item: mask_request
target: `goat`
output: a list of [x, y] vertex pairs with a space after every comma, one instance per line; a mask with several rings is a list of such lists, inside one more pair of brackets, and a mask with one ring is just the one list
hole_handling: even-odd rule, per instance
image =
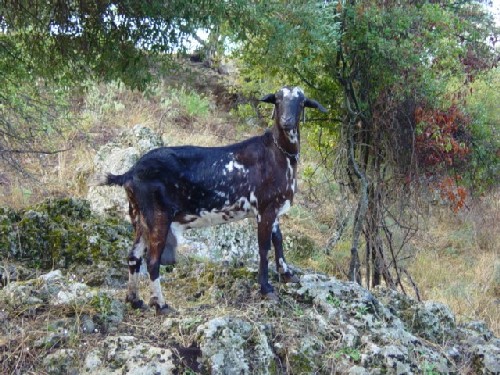
[[300, 148], [299, 122], [305, 106], [326, 112], [325, 108], [315, 100], [307, 99], [300, 88], [285, 86], [274, 94], [267, 95], [260, 101], [274, 104], [274, 126], [262, 135], [253, 137], [242, 142], [221, 147], [204, 147], [186, 146], [157, 148], [147, 153], [128, 171], [122, 175], [109, 174], [99, 181], [99, 185], [118, 185], [124, 187], [129, 201], [129, 213], [135, 234], [135, 240], [128, 257], [129, 279], [126, 301], [136, 308], [144, 307], [138, 293], [138, 274], [144, 255], [150, 279], [151, 295], [149, 305], [156, 307], [156, 314], [165, 314], [171, 311], [162, 294], [159, 275], [160, 264], [175, 264], [177, 242], [182, 230], [220, 224], [252, 217], [257, 218], [259, 255], [260, 259], [258, 279], [262, 295], [269, 299], [278, 299], [268, 279], [268, 253], [272, 243], [275, 250], [276, 266], [284, 282], [298, 282], [298, 278], [289, 269], [285, 261], [279, 219], [291, 206], [297, 183], [296, 175]]

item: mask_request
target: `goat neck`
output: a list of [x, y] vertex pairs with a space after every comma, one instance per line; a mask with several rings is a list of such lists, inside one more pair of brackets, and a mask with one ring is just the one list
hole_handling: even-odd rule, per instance
[[294, 140], [296, 142], [291, 142], [289, 133], [281, 128], [278, 122], [280, 120], [276, 119], [275, 125], [273, 127], [271, 131], [273, 137], [273, 141], [275, 146], [279, 151], [281, 153], [293, 161], [298, 161], [300, 152], [300, 134], [298, 126], [295, 129], [296, 132]]

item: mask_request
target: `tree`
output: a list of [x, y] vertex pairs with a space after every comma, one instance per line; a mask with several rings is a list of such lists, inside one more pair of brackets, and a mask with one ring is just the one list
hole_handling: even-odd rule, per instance
[[[131, 87], [144, 89], [152, 77], [152, 70], [160, 55], [162, 63], [171, 61], [171, 53], [176, 49], [182, 50], [188, 37], [199, 29], [217, 25], [224, 14], [225, 3], [213, 0], [204, 1], [186, 0], [140, 2], [136, 1], [76, 1], [70, 0], [52, 1], [5, 0], [0, 3], [0, 103], [0, 158], [19, 169], [19, 153], [49, 153], [57, 151], [47, 143], [47, 139], [60, 128], [59, 124], [67, 115], [67, 96], [87, 79], [108, 80], [119, 80]], [[56, 100], [45, 94], [51, 86], [60, 94]], [[41, 145], [41, 137], [45, 138]]]
[[[345, 178], [359, 198], [353, 226], [352, 253], [349, 278], [361, 282], [361, 264], [358, 253], [362, 234], [365, 245], [365, 278], [367, 285], [376, 286], [383, 280], [388, 286], [404, 288], [403, 278], [406, 272], [400, 261], [401, 253], [408, 239], [416, 229], [415, 201], [419, 188], [456, 172], [467, 165], [469, 152], [473, 144], [469, 127], [470, 123], [464, 104], [467, 88], [477, 75], [494, 67], [498, 60], [498, 53], [494, 46], [498, 33], [492, 17], [480, 1], [415, 1], [409, 2], [362, 0], [350, 0], [334, 2], [311, 2], [295, 1], [266, 3], [256, 12], [259, 32], [246, 39], [244, 61], [264, 72], [280, 75], [292, 81], [302, 81], [337, 108], [339, 97], [344, 99], [334, 117], [342, 117], [342, 133], [347, 154]], [[460, 82], [460, 89], [450, 90], [452, 82]], [[457, 199], [463, 202], [463, 190], [457, 190]], [[401, 232], [401, 239], [396, 240], [395, 227]]]

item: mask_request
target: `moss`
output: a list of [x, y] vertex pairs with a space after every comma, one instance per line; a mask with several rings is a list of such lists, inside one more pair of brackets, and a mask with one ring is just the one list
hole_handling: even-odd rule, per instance
[[255, 278], [255, 276], [253, 272], [246, 267], [241, 267], [237, 268], [231, 268], [230, 270], [230, 274], [232, 278], [237, 279], [247, 279], [251, 280]]
[[131, 228], [129, 224], [118, 219], [106, 219], [93, 215], [88, 201], [73, 198], [49, 199], [39, 204], [24, 210], [17, 212], [4, 208], [0, 210], [0, 257], [26, 261], [29, 266], [47, 269], [54, 267], [67, 267], [72, 264], [88, 264], [100, 260], [107, 260], [116, 261], [125, 255], [130, 245]]
[[290, 372], [294, 374], [305, 374], [312, 373], [314, 369], [314, 366], [311, 360], [307, 354], [302, 353], [294, 353], [289, 356], [289, 360]]

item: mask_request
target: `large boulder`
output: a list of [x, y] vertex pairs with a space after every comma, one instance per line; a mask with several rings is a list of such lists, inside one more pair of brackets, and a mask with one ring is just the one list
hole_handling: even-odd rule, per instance
[[[105, 173], [122, 174], [129, 170], [139, 158], [141, 156], [152, 149], [163, 146], [163, 142], [161, 137], [145, 126], [138, 124], [129, 130], [123, 131], [115, 141], [108, 143], [100, 148], [94, 158], [94, 174], [100, 174]], [[92, 210], [98, 213], [103, 214], [119, 215], [123, 218], [128, 218], [128, 202], [123, 188], [119, 187], [113, 187], [91, 186], [88, 191], [87, 198], [89, 200]]]

